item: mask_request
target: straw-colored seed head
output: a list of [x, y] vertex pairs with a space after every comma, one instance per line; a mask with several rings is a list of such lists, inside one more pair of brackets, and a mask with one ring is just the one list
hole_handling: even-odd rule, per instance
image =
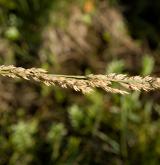
[[[46, 70], [39, 68], [35, 68], [25, 69], [21, 67], [16, 67], [12, 65], [8, 66], [4, 65], [0, 66], [0, 75], [9, 77], [14, 78], [21, 78], [27, 80], [32, 80], [43, 83], [48, 86], [53, 85], [57, 85], [63, 88], [71, 88], [75, 90], [76, 91], [80, 91], [85, 94], [85, 93], [89, 93], [93, 91], [96, 88], [100, 88], [107, 92], [114, 93], [124, 94], [128, 94], [130, 90], [140, 91], [141, 90], [147, 91], [154, 90], [160, 88], [160, 78], [157, 78], [149, 76], [144, 77], [138, 76], [134, 76], [130, 77], [124, 74], [117, 74], [113, 73], [106, 75], [96, 75], [92, 74], [85, 76], [80, 76], [60, 75], [48, 74]], [[117, 83], [116, 87], [115, 88], [114, 83]]]

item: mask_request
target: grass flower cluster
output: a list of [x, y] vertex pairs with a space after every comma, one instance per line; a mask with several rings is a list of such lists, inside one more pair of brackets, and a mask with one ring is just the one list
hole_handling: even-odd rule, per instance
[[145, 91], [155, 90], [159, 88], [160, 88], [160, 78], [159, 78], [148, 76], [143, 77], [139, 76], [134, 76], [130, 77], [124, 74], [117, 74], [113, 73], [106, 75], [96, 75], [92, 74], [84, 76], [64, 75], [49, 74], [46, 70], [39, 68], [33, 68], [27, 69], [20, 67], [16, 67], [12, 65], [7, 66], [3, 65], [1, 66], [0, 67], [0, 75], [9, 77], [14, 78], [21, 78], [27, 80], [33, 80], [39, 82], [41, 82], [48, 86], [53, 85], [55, 85], [59, 86], [63, 88], [71, 88], [75, 90], [75, 91], [79, 91], [83, 93], [88, 93], [92, 92], [95, 88], [100, 88], [106, 91], [106, 92], [124, 94], [129, 94], [129, 92], [133, 90], [136, 91], [144, 90]]

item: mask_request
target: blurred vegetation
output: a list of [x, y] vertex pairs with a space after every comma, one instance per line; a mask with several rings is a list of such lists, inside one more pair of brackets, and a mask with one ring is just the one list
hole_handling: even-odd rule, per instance
[[[63, 90], [56, 87], [48, 87], [28, 82], [15, 81], [3, 78], [0, 78], [0, 165], [21, 165], [38, 164], [75, 165], [82, 164], [87, 165], [94, 164], [101, 165], [105, 164], [118, 165], [126, 164], [131, 165], [137, 164], [148, 165], [160, 165], [160, 96], [159, 91], [147, 93], [134, 92], [130, 95], [125, 96], [106, 94], [99, 90], [93, 93], [85, 96], [73, 91]], [[47, 68], [51, 73], [72, 74], [102, 73], [105, 74], [113, 72], [118, 73], [127, 73], [131, 75], [137, 74], [144, 75], [153, 75], [160, 76], [159, 63], [160, 42], [159, 29], [160, 4], [158, 0], [151, 2], [144, 0], [136, 0], [132, 2], [124, 0], [60, 0], [0, 0], [0, 64], [15, 64], [16, 66], [31, 67], [40, 67]]]

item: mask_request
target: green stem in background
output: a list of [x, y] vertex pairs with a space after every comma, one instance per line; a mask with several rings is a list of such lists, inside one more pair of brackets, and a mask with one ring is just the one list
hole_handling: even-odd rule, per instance
[[127, 147], [127, 122], [128, 118], [127, 120], [128, 116], [128, 111], [125, 107], [123, 110], [122, 108], [121, 117], [121, 153], [123, 158], [126, 159], [127, 159], [128, 154]]

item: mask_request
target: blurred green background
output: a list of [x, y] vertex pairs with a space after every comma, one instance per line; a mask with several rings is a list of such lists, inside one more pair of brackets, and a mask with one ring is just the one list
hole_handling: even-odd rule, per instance
[[[68, 89], [63, 89], [56, 87], [47, 87], [41, 84], [30, 82], [0, 77], [0, 165], [70, 165], [78, 165], [82, 164], [87, 165], [133, 165], [137, 164], [146, 165], [160, 165], [160, 91], [146, 93], [134, 92], [126, 96], [108, 93], [98, 90], [86, 96]], [[118, 73], [123, 73], [131, 75], [151, 75], [160, 77], [160, 30], [160, 1], [138, 0], [131, 1], [123, 0], [9, 0], [0, 0], [0, 64], [20, 66], [27, 68], [34, 67], [40, 67], [46, 69], [51, 73], [62, 74], [83, 75], [91, 73], [98, 74], [105, 74], [113, 72]]]

